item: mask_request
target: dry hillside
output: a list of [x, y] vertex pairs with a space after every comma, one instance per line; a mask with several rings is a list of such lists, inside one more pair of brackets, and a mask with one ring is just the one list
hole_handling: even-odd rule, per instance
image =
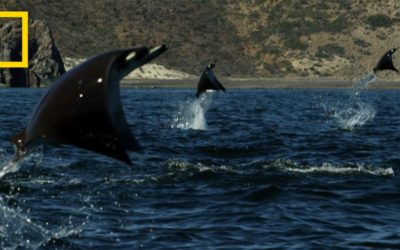
[[207, 63], [214, 58], [218, 60], [217, 70], [219, 75], [240, 77], [319, 76], [331, 76], [341, 78], [353, 78], [366, 73], [371, 69], [379, 57], [388, 49], [399, 45], [400, 25], [400, 2], [396, 0], [337, 0], [333, 1], [305, 0], [167, 0], [118, 0], [81, 0], [60, 1], [56, 0], [3, 0], [0, 4], [0, 10], [28, 10], [33, 18], [45, 19], [51, 27], [57, 45], [63, 56], [83, 58], [109, 49], [137, 45], [151, 45], [165, 43], [170, 47], [169, 52], [155, 60], [166, 67], [197, 75]]

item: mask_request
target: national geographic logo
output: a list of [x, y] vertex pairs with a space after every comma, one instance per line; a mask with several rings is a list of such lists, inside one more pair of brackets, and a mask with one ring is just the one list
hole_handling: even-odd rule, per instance
[[0, 11], [0, 18], [20, 18], [21, 20], [21, 33], [22, 33], [21, 37], [22, 41], [21, 56], [22, 61], [0, 61], [0, 68], [28, 68], [28, 12], [26, 11]]

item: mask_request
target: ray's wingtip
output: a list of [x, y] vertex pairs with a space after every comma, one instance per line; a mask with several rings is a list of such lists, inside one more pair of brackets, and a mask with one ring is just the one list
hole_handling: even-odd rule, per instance
[[169, 47], [165, 44], [161, 44], [161, 45], [151, 47], [149, 50], [149, 53], [152, 54], [156, 52], [161, 54], [161, 53], [165, 52], [168, 48]]
[[393, 47], [390, 52], [392, 53], [390, 54], [394, 54], [398, 48], [399, 47]]

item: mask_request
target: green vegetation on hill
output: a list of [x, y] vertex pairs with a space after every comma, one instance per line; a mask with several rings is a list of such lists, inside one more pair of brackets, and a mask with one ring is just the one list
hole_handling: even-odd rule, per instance
[[398, 46], [400, 31], [400, 3], [396, 0], [361, 1], [339, 0], [334, 1], [304, 0], [222, 0], [215, 1], [199, 0], [186, 1], [178, 0], [161, 1], [129, 0], [87, 0], [77, 1], [35, 0], [29, 1], [5, 0], [0, 3], [0, 8], [4, 10], [28, 10], [31, 17], [46, 20], [51, 28], [57, 45], [63, 56], [82, 58], [107, 50], [138, 45], [152, 45], [164, 43], [170, 47], [169, 51], [155, 61], [167, 67], [197, 75], [213, 58], [218, 60], [217, 73], [224, 76], [248, 77], [271, 76], [333, 76], [348, 77], [368, 71], [378, 57], [390, 47]]

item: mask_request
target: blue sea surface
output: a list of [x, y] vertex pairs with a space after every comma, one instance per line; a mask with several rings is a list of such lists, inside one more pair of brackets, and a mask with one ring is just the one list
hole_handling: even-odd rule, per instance
[[342, 249], [400, 249], [400, 90], [365, 90], [355, 93], [350, 90], [318, 90], [230, 89], [225, 93], [207, 93], [199, 100], [194, 99], [194, 89], [121, 89], [123, 106], [131, 130], [143, 148], [143, 153], [129, 153], [134, 165], [130, 166], [98, 154], [69, 146], [53, 145], [35, 148], [20, 164], [11, 160], [15, 152], [9, 138], [23, 129], [36, 103], [45, 89], [1, 89], [0, 126], [0, 249]]

